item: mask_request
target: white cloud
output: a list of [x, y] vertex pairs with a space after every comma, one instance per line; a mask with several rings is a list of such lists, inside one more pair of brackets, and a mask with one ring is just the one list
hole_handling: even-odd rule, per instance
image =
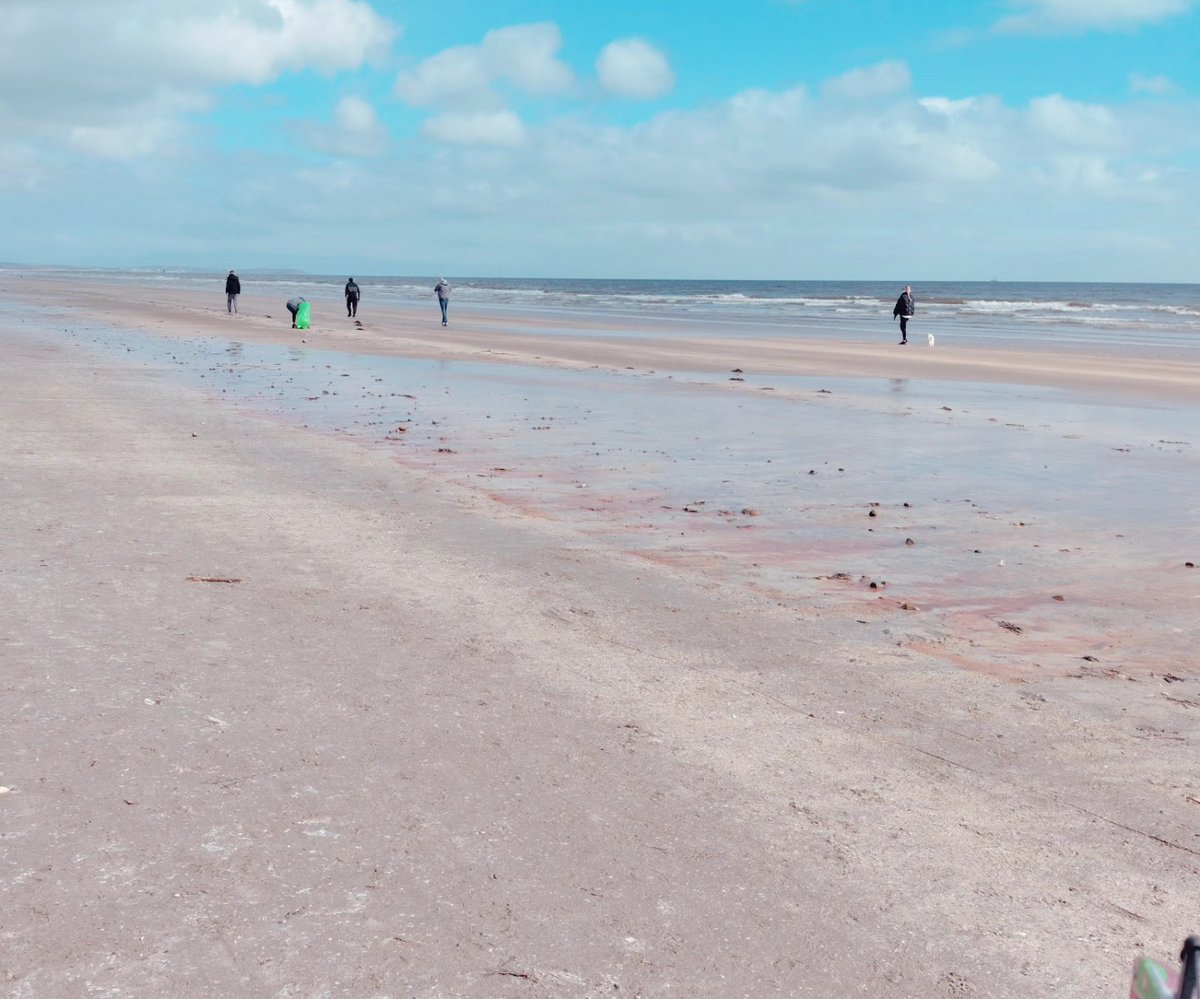
[[334, 111], [335, 122], [342, 131], [348, 134], [374, 135], [382, 128], [372, 105], [359, 97], [349, 96], [341, 99]]
[[0, 92], [23, 96], [0, 106], [0, 128], [11, 136], [24, 134], [108, 158], [132, 158], [149, 155], [173, 143], [181, 133], [180, 115], [210, 105], [213, 88], [235, 84], [263, 84], [286, 72], [313, 69], [328, 73], [357, 67], [388, 49], [397, 30], [361, 0], [118, 0], [95, 3], [69, 3], [58, 0], [5, 0], [0, 26]]
[[1057, 94], [1031, 100], [1029, 110], [1029, 122], [1050, 144], [1068, 147], [1111, 148], [1122, 139], [1117, 133], [1118, 125], [1114, 112], [1106, 107], [1071, 101]]
[[639, 37], [611, 42], [602, 50], [596, 62], [597, 76], [602, 87], [610, 93], [623, 97], [648, 100], [660, 97], [671, 90], [676, 80], [665, 54]]
[[902, 61], [887, 61], [869, 67], [852, 70], [825, 82], [820, 90], [824, 96], [858, 101], [875, 99], [906, 91], [911, 86], [911, 76], [907, 64]]
[[1164, 75], [1160, 74], [1151, 76], [1139, 73], [1132, 73], [1129, 79], [1131, 92], [1135, 94], [1143, 93], [1158, 96], [1163, 96], [1180, 93], [1180, 89], [1174, 82]]
[[996, 26], [997, 31], [1013, 33], [1055, 33], [1092, 29], [1109, 30], [1130, 29], [1144, 23], [1158, 22], [1187, 11], [1195, 6], [1196, 0], [1014, 0], [1014, 5], [1025, 12], [1001, 20]]
[[408, 104], [418, 107], [447, 107], [465, 110], [496, 108], [503, 102], [495, 86], [507, 84], [526, 94], [542, 97], [570, 92], [575, 82], [573, 72], [556, 54], [563, 44], [557, 26], [551, 23], [512, 26], [489, 32], [479, 45], [452, 47], [424, 60], [415, 70], [400, 74], [395, 85], [395, 93]]
[[536, 96], [550, 96], [568, 92], [574, 86], [574, 75], [569, 67], [555, 56], [562, 44], [560, 32], [556, 25], [548, 23], [507, 27], [490, 32], [485, 36], [481, 48], [486, 64], [491, 67], [498, 78], [509, 82], [525, 93]]
[[517, 115], [509, 110], [483, 112], [446, 113], [430, 119], [424, 123], [422, 131], [429, 137], [438, 141], [461, 145], [478, 145], [516, 146], [521, 144], [525, 137], [525, 129]]

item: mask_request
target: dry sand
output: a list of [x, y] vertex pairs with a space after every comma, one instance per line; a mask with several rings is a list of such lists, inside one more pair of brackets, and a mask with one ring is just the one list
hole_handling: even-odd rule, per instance
[[[1200, 783], [1195, 774], [1200, 692], [1192, 663], [1132, 678], [1095, 669], [1015, 683], [961, 668], [906, 639], [905, 615], [866, 630], [842, 609], [798, 608], [592, 543], [562, 523], [530, 516], [375, 450], [244, 415], [160, 372], [82, 353], [11, 313], [0, 319], [0, 496], [5, 514], [0, 633], [8, 721], [0, 765], [0, 951], [4, 996], [1045, 996], [1123, 996], [1136, 952], [1170, 955], [1195, 924], [1200, 844]], [[679, 341], [506, 335], [495, 317], [451, 314], [457, 325], [425, 333], [400, 309], [358, 333], [328, 322], [306, 335], [341, 349], [568, 365], [655, 365], [680, 353]], [[1160, 361], [934, 350], [900, 360], [926, 377], [989, 377], [1139, 393], [1195, 392], [1198, 372]], [[16, 281], [0, 293], [87, 307], [92, 319], [172, 335], [296, 340], [272, 306], [244, 295], [239, 318], [182, 292], [133, 303], [106, 289]], [[867, 345], [737, 345], [760, 369], [874, 373]], [[723, 344], [689, 344], [695, 369], [729, 367]]]

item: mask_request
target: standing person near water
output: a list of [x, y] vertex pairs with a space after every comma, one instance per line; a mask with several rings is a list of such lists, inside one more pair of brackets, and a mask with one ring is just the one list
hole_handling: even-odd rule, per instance
[[345, 287], [345, 295], [348, 317], [356, 316], [358, 303], [360, 298], [360, 288], [350, 276]]
[[434, 290], [437, 296], [441, 311], [443, 327], [447, 325], [447, 315], [448, 301], [450, 294], [450, 284], [442, 277], [435, 286]]
[[899, 318], [901, 335], [900, 345], [907, 344], [907, 322], [915, 313], [915, 303], [911, 293], [911, 287], [906, 285], [893, 308], [893, 318]]
[[237, 298], [241, 291], [240, 281], [235, 272], [231, 269], [226, 279], [227, 311], [233, 314], [237, 314]]

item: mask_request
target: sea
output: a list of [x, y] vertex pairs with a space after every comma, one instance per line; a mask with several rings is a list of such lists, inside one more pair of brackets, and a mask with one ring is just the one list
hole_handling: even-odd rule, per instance
[[[581, 317], [627, 326], [652, 317], [658, 336], [677, 328], [680, 335], [696, 335], [698, 329], [726, 336], [775, 336], [787, 333], [877, 337], [905, 283], [911, 284], [918, 309], [913, 328], [915, 337], [930, 333], [963, 341], [1011, 340], [1103, 347], [1127, 346], [1156, 353], [1200, 350], [1200, 284], [974, 281], [814, 280], [708, 280], [460, 277], [444, 275], [453, 286], [452, 307], [500, 314], [541, 313], [562, 318], [564, 330]], [[221, 292], [225, 274], [179, 268], [101, 269], [38, 268], [38, 272], [105, 282]], [[274, 295], [283, 301], [299, 292], [313, 302], [340, 302], [347, 275], [239, 271], [245, 293]], [[370, 304], [413, 305], [430, 302], [438, 276], [355, 275], [363, 291], [363, 313], [369, 314]], [[10, 264], [0, 271], [22, 271]]]

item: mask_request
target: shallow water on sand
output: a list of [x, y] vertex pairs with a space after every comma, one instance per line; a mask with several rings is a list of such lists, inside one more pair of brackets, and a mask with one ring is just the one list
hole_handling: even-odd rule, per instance
[[786, 606], [853, 609], [858, 619], [905, 644], [938, 651], [950, 660], [1012, 679], [1040, 671], [1115, 670], [1123, 674], [1192, 670], [1189, 643], [1200, 596], [1200, 572], [1183, 564], [1200, 561], [1196, 490], [1200, 409], [1110, 402], [1051, 389], [975, 383], [728, 375], [600, 369], [584, 371], [353, 355], [309, 348], [156, 337], [98, 326], [74, 326], [72, 336], [89, 347], [159, 369], [248, 412], [388, 450], [400, 464], [426, 469], [530, 514], [563, 522], [587, 545], [620, 550], [695, 573], [716, 584], [752, 588]]

